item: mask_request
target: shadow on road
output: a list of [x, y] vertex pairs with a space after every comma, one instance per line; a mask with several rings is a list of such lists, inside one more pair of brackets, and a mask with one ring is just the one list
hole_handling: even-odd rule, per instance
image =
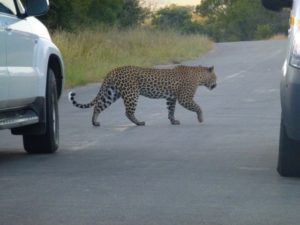
[[10, 161], [15, 161], [20, 160], [26, 158], [28, 158], [29, 155], [26, 153], [19, 150], [9, 149], [1, 149], [0, 154], [0, 165], [3, 161], [4, 162], [6, 163]]

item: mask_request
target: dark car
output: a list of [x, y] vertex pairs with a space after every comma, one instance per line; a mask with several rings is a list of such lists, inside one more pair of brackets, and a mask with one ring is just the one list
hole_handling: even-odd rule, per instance
[[283, 176], [300, 176], [300, 1], [284, 0], [262, 0], [262, 4], [268, 9], [275, 11], [280, 11], [282, 8], [287, 7], [291, 9], [291, 14], [289, 22], [290, 26], [287, 49], [287, 56], [284, 62], [283, 69], [283, 74], [280, 87], [281, 103], [282, 112], [281, 115], [280, 138], [279, 145], [278, 170], [279, 174]]

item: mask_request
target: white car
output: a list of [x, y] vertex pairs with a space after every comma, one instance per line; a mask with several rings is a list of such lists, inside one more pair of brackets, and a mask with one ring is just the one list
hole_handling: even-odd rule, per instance
[[22, 4], [21, 0], [0, 0], [0, 129], [11, 129], [11, 133], [15, 135], [23, 135], [23, 143], [25, 150], [29, 153], [53, 153], [58, 149], [59, 141], [59, 131], [58, 100], [61, 95], [63, 88], [64, 67], [62, 57], [60, 51], [52, 42], [47, 28], [38, 20], [34, 16], [44, 15], [49, 10], [49, 4], [48, 0], [26, 0], [26, 5]]

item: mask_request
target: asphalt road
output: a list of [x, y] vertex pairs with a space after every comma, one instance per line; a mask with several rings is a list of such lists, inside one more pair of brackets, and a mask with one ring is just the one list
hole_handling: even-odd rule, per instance
[[[141, 120], [146, 120], [146, 127], [137, 127], [129, 122], [125, 116], [122, 101], [116, 102], [100, 116], [101, 128], [91, 127], [91, 118], [92, 110], [83, 110], [75, 108], [67, 101], [67, 91], [60, 101], [61, 123], [61, 148], [57, 154], [32, 156], [27, 155], [23, 152], [20, 137], [11, 136], [8, 131], [0, 131], [0, 225], [56, 225], [60, 224], [77, 225], [244, 225], [298, 225], [300, 220], [300, 179], [281, 178], [276, 171], [280, 114], [279, 85], [286, 41], [263, 41], [258, 42], [226, 43], [217, 44], [212, 52], [201, 58], [185, 63], [191, 65], [214, 65], [218, 76], [218, 85], [215, 90], [209, 91], [203, 87], [199, 88], [195, 99], [201, 106], [204, 112], [204, 124], [198, 124], [195, 114], [177, 106], [176, 115], [181, 122], [180, 126], [169, 125], [165, 101], [140, 98], [136, 115]], [[97, 93], [99, 84], [93, 84], [75, 89], [79, 101], [87, 102]]]

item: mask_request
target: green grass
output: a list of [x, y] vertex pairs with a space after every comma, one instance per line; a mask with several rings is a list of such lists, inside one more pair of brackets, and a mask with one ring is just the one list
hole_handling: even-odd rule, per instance
[[208, 38], [200, 35], [182, 35], [172, 31], [162, 31], [142, 29], [138, 29], [127, 31], [120, 31], [115, 29], [107, 30], [97, 30], [87, 29], [72, 33], [63, 31], [56, 31], [52, 36], [54, 41], [61, 51], [64, 58], [66, 77], [66, 87], [71, 87], [85, 84], [91, 82], [100, 82], [110, 70], [119, 66], [128, 65], [132, 65], [148, 67], [160, 64], [164, 64], [200, 56], [208, 51], [212, 48], [213, 44]]

